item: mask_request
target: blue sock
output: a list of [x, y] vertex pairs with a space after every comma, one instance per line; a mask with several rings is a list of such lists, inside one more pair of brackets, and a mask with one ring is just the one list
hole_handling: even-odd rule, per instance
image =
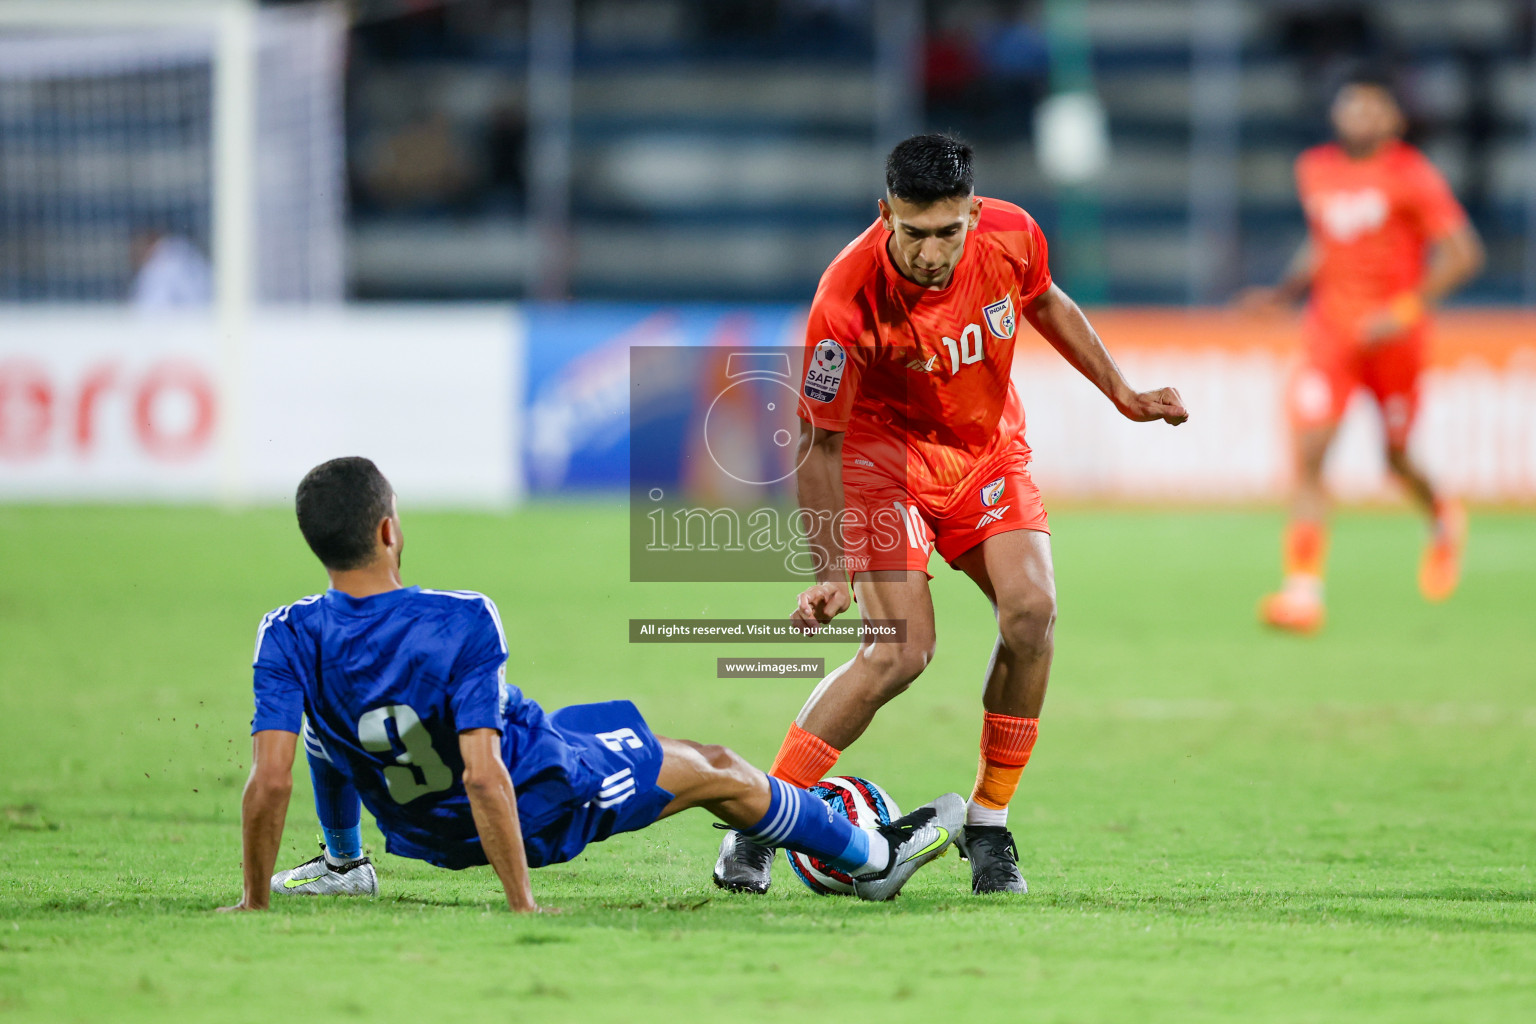
[[347, 777], [332, 764], [306, 749], [315, 797], [317, 817], [323, 830], [327, 853], [332, 861], [343, 861], [356, 859], [362, 856], [362, 848], [360, 827], [361, 809], [360, 798]]
[[770, 776], [770, 807], [762, 820], [741, 832], [750, 840], [765, 846], [784, 847], [819, 859], [844, 872], [858, 871], [870, 865], [870, 841], [868, 832], [851, 824], [847, 819], [834, 814], [830, 805], [807, 791]]

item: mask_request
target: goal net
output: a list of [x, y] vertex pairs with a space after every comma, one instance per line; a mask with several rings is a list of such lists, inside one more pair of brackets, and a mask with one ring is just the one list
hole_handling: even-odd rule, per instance
[[107, 303], [196, 306], [222, 301], [284, 303], [337, 301], [344, 288], [342, 75], [345, 40], [345, 13], [334, 3], [259, 9], [250, 4], [161, 0], [59, 0], [31, 3], [0, 3], [0, 302]]

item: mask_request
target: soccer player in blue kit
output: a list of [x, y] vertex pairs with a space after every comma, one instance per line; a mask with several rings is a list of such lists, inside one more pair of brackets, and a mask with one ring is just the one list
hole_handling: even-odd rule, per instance
[[[254, 667], [253, 763], [242, 801], [244, 899], [228, 910], [265, 910], [272, 894], [376, 893], [375, 869], [361, 851], [360, 804], [374, 814], [390, 852], [453, 870], [490, 863], [513, 911], [537, 911], [528, 868], [571, 860], [590, 842], [641, 829], [677, 811], [701, 806], [757, 843], [799, 851], [853, 874], [857, 896], [871, 900], [891, 899], [918, 868], [943, 853], [964, 822], [965, 802], [953, 792], [878, 830], [857, 828], [808, 791], [767, 776], [726, 748], [655, 736], [629, 701], [576, 705], [549, 714], [505, 681], [506, 643], [495, 604], [481, 593], [404, 587], [399, 577], [403, 535], [391, 486], [372, 461], [351, 456], [326, 462], [307, 473], [295, 496], [300, 531], [329, 574], [331, 589], [266, 614], [258, 631]], [[292, 787], [292, 769], [302, 733], [325, 841], [321, 857], [273, 875]]]

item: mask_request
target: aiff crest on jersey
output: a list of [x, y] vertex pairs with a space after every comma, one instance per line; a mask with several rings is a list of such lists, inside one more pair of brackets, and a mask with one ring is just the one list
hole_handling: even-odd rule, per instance
[[998, 340], [1006, 340], [1014, 336], [1016, 325], [1016, 320], [1010, 293], [999, 300], [984, 307], [984, 316], [989, 330]]

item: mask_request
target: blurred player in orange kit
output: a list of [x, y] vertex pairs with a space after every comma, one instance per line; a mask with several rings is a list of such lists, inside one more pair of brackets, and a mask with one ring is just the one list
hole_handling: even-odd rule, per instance
[[[823, 778], [883, 705], [912, 684], [934, 655], [935, 630], [927, 567], [932, 550], [971, 578], [993, 604], [999, 633], [982, 693], [981, 757], [960, 845], [971, 864], [973, 892], [1026, 892], [1006, 812], [1033, 747], [1053, 653], [1055, 589], [1046, 513], [1029, 473], [1022, 404], [1011, 380], [1020, 316], [1132, 420], [1183, 423], [1188, 414], [1173, 387], [1139, 393], [1128, 384], [1080, 309], [1052, 282], [1043, 232], [1025, 211], [1004, 201], [974, 196], [971, 147], [945, 135], [922, 135], [901, 142], [889, 155], [879, 219], [845, 248], [824, 273], [809, 314], [802, 386], [800, 460], [796, 475], [800, 505], [813, 519], [811, 550], [821, 556], [816, 583], [801, 594], [793, 621], [810, 630], [848, 609], [855, 594], [865, 619], [905, 621], [905, 636], [900, 641], [872, 639], [816, 687], [785, 738], [770, 774], [793, 784], [809, 785]], [[713, 879], [722, 888], [759, 893], [768, 890], [772, 856], [730, 832], [722, 844]]]
[[1288, 405], [1296, 442], [1297, 485], [1284, 543], [1283, 589], [1260, 602], [1260, 617], [1270, 626], [1301, 632], [1317, 630], [1324, 622], [1323, 579], [1327, 545], [1327, 498], [1322, 479], [1323, 463], [1350, 397], [1360, 386], [1369, 389], [1383, 414], [1388, 466], [1431, 520], [1431, 535], [1422, 557], [1418, 584], [1426, 600], [1448, 599], [1458, 582], [1467, 521], [1460, 503], [1438, 492], [1407, 450], [1417, 408], [1431, 308], [1479, 271], [1483, 257], [1481, 242], [1443, 178], [1421, 152], [1401, 140], [1405, 119], [1385, 75], [1367, 71], [1346, 79], [1335, 96], [1330, 115], [1338, 141], [1305, 151], [1295, 167], [1309, 234], [1278, 287], [1254, 289], [1246, 295], [1250, 306], [1286, 306], [1311, 292], [1304, 317], [1304, 360], [1289, 386]]

